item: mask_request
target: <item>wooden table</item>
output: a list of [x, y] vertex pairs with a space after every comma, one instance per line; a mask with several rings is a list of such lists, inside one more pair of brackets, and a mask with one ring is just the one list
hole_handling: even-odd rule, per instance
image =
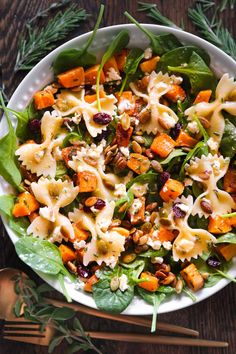
[[[194, 354], [205, 353], [209, 354], [228, 353], [232, 354], [236, 352], [236, 319], [235, 312], [236, 306], [235, 287], [231, 284], [221, 291], [205, 301], [186, 309], [159, 316], [160, 320], [192, 328], [199, 330], [202, 338], [228, 341], [230, 345], [229, 350], [174, 347], [168, 346], [141, 345], [103, 341], [96, 342], [103, 353], [129, 354], [133, 352], [140, 354], [164, 353], [169, 354]], [[0, 51], [2, 55], [2, 78], [9, 97], [13, 92], [26, 73], [13, 74], [14, 61], [20, 35], [25, 32], [25, 24], [38, 10], [46, 7], [55, 0], [1, 0], [1, 10], [3, 14], [3, 34], [0, 38]], [[152, 22], [147, 19], [145, 14], [137, 12], [137, 1], [132, 0], [104, 0], [106, 7], [103, 26], [129, 22], [123, 14], [126, 9], [141, 22]], [[187, 9], [195, 2], [187, 0], [161, 0], [157, 1], [161, 11], [172, 19], [177, 24], [184, 20], [186, 30], [195, 33], [194, 28], [187, 19]], [[23, 269], [34, 279], [39, 281], [38, 277], [25, 265], [18, 259], [11, 241], [1, 225], [0, 248], [0, 268], [7, 267], [13, 267]], [[91, 317], [81, 315], [80, 317], [85, 329], [109, 331], [141, 331], [134, 326], [117, 324], [110, 321], [95, 319]], [[22, 354], [43, 354], [48, 352], [46, 348], [0, 340], [0, 354], [9, 354], [15, 353]], [[89, 20], [82, 24], [68, 39], [92, 29], [99, 7], [100, 1], [94, 0], [77, 1], [80, 6], [85, 8], [92, 16]], [[225, 11], [222, 16], [230, 31], [236, 36], [236, 20], [232, 13]], [[66, 346], [62, 345], [55, 350], [55, 354], [64, 354]], [[46, 20], [41, 20], [40, 25], [44, 24]], [[154, 0], [146, 0], [146, 2], [154, 2]]]

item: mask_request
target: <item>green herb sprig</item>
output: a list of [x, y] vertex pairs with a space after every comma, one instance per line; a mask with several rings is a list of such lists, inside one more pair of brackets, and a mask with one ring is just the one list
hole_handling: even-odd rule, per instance
[[42, 10], [39, 10], [36, 14], [36, 15], [31, 18], [26, 25], [28, 27], [34, 22], [38, 19], [43, 18], [48, 16], [51, 11], [58, 9], [60, 9], [70, 3], [71, 0], [60, 0], [62, 1], [54, 2], [48, 7]]
[[34, 282], [20, 273], [12, 279], [15, 283], [15, 291], [18, 296], [18, 299], [14, 307], [14, 312], [17, 317], [20, 317], [23, 303], [24, 305], [24, 317], [28, 320], [41, 325], [40, 328], [42, 332], [48, 324], [56, 330], [56, 333], [49, 344], [48, 351], [50, 353], [65, 340], [67, 343], [69, 353], [74, 353], [80, 350], [86, 351], [88, 350], [92, 350], [99, 354], [103, 354], [100, 350], [94, 346], [89, 337], [85, 332], [78, 318], [75, 317], [76, 312], [72, 309], [67, 307], [57, 308], [50, 304], [45, 303], [42, 295], [46, 292], [51, 291], [53, 289], [46, 284], [41, 284], [38, 288]]
[[39, 29], [34, 29], [30, 24], [27, 29], [28, 31], [28, 38], [24, 39], [23, 37], [20, 41], [14, 71], [16, 72], [20, 70], [29, 70], [40, 60], [49, 52], [55, 48], [57, 44], [57, 42], [63, 40], [73, 29], [77, 28], [81, 21], [84, 21], [88, 15], [84, 9], [78, 9], [76, 5], [72, 5], [62, 12], [57, 13], [55, 17], [49, 21], [47, 25], [43, 28]]

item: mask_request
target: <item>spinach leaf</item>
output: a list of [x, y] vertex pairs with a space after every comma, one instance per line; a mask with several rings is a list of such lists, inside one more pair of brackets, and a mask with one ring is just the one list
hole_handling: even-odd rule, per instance
[[72, 133], [67, 134], [63, 141], [62, 146], [64, 148], [69, 146], [73, 144], [73, 142], [80, 141], [84, 140], [83, 139], [83, 138], [80, 132], [79, 133], [75, 132], [70, 132]]
[[189, 225], [193, 228], [198, 229], [200, 229], [198, 228], [207, 230], [208, 228], [209, 219], [204, 217], [201, 217], [201, 218], [197, 215], [190, 215], [188, 221], [189, 219]]
[[217, 238], [216, 243], [227, 243], [236, 244], [236, 233], [228, 233], [224, 235]]
[[165, 299], [166, 295], [167, 294], [155, 292], [157, 293], [151, 293], [142, 288], [138, 287], [137, 288], [138, 294], [146, 301], [151, 304], [153, 305], [153, 314], [152, 321], [151, 332], [155, 332], [156, 330], [157, 315], [158, 309], [162, 301]]
[[193, 52], [187, 65], [185, 66], [168, 66], [168, 70], [172, 72], [179, 73], [186, 75], [189, 79], [190, 81], [191, 87], [194, 93], [196, 93], [204, 89], [210, 88], [214, 87], [214, 85], [216, 81], [213, 73], [200, 56], [195, 52]]
[[[120, 199], [116, 202], [114, 213], [114, 216], [120, 219], [122, 219], [124, 218], [126, 213], [132, 204], [134, 199], [134, 196], [131, 190], [128, 190], [127, 195], [124, 197]], [[119, 212], [119, 209], [126, 203], [127, 203], [125, 209], [121, 212]]]
[[169, 155], [167, 158], [161, 161], [160, 160], [160, 164], [164, 164], [163, 165], [170, 163], [171, 160], [177, 157], [186, 155], [186, 153], [181, 149], [174, 149]]
[[159, 286], [158, 290], [156, 291], [158, 292], [170, 295], [172, 294], [176, 294], [176, 292], [175, 288], [174, 288], [170, 286], [161, 286], [163, 285]]
[[126, 11], [124, 14], [128, 17], [130, 21], [134, 23], [143, 33], [145, 33], [150, 40], [152, 49], [155, 54], [162, 55], [167, 52], [175, 48], [177, 48], [182, 46], [181, 42], [172, 34], [170, 33], [164, 33], [160, 35], [155, 35], [151, 32], [142, 26]]
[[163, 72], [167, 72], [168, 70], [168, 66], [180, 66], [186, 63], [188, 63], [193, 53], [194, 52], [198, 54], [204, 61], [208, 66], [210, 63], [210, 58], [208, 54], [202, 49], [194, 46], [186, 46], [182, 47], [181, 45], [181, 47], [168, 51], [168, 52], [161, 56], [159, 63], [158, 61], [157, 69]]
[[15, 152], [17, 144], [17, 140], [16, 135], [9, 116], [5, 106], [1, 91], [0, 92], [0, 102], [7, 120], [9, 130], [7, 134], [0, 139], [0, 175], [10, 184], [14, 187], [19, 188], [21, 181], [21, 175], [15, 161]]
[[42, 240], [37, 238], [29, 237], [25, 237], [20, 239], [16, 242], [15, 247], [17, 253], [20, 259], [32, 268], [43, 273], [48, 274], [57, 275], [61, 273], [70, 277], [71, 278], [70, 274], [64, 266], [62, 260], [60, 252], [57, 246], [46, 240]]
[[0, 198], [0, 212], [4, 213], [6, 216], [11, 217], [12, 217], [12, 211], [14, 204], [15, 196], [13, 195], [1, 195]]
[[63, 161], [57, 161], [56, 170], [56, 179], [60, 179], [64, 177], [68, 172], [67, 168]]
[[142, 184], [149, 183], [151, 184], [156, 182], [158, 174], [157, 173], [149, 172], [144, 174], [143, 174], [136, 177], [130, 180], [126, 185], [127, 189], [129, 189], [131, 188], [133, 184], [138, 183]]
[[16, 218], [12, 217], [10, 217], [8, 223], [9, 221], [9, 227], [19, 235], [17, 236], [23, 237], [21, 236], [25, 237], [28, 236], [27, 231], [28, 226], [29, 228], [30, 223], [27, 217]]
[[78, 66], [84, 66], [82, 67], [94, 65], [96, 62], [96, 56], [88, 51], [88, 49], [91, 45], [94, 39], [102, 19], [104, 11], [104, 6], [105, 5], [101, 4], [100, 9], [96, 23], [92, 33], [87, 42], [81, 49], [77, 49], [73, 48], [64, 50], [65, 51], [60, 52], [53, 63], [54, 74], [57, 75], [60, 73]]
[[183, 294], [184, 293], [191, 298], [192, 301], [195, 302], [197, 301], [197, 298], [196, 297], [190, 289], [185, 285], [182, 290]]
[[118, 33], [114, 39], [112, 41], [110, 45], [104, 53], [98, 70], [96, 82], [96, 94], [97, 100], [98, 110], [101, 111], [101, 106], [100, 102], [99, 89], [100, 78], [101, 72], [104, 66], [104, 65], [115, 53], [120, 51], [128, 45], [129, 41], [129, 32], [126, 30], [122, 30], [122, 31]]
[[153, 250], [151, 249], [139, 254], [140, 257], [148, 258], [157, 257], [163, 257], [168, 254], [168, 250], [167, 250], [163, 248], [159, 249], [161, 250]]
[[144, 144], [145, 147], [148, 148], [150, 147], [153, 141], [155, 136], [153, 134], [149, 134], [149, 135], [146, 133], [144, 133], [142, 137], [143, 137], [145, 141]]
[[110, 278], [100, 279], [97, 283], [93, 285], [93, 296], [96, 304], [98, 308], [104, 311], [115, 313], [120, 313], [125, 310], [132, 300], [134, 296], [134, 287], [130, 286], [123, 292], [119, 289], [113, 292], [110, 287]]
[[127, 83], [128, 77], [135, 74], [139, 66], [140, 61], [143, 59], [144, 55], [144, 53], [142, 49], [138, 48], [132, 48], [129, 53], [127, 57], [126, 62], [124, 67], [125, 77], [123, 80], [123, 82], [121, 88], [119, 92], [119, 95], [121, 95]]
[[230, 158], [234, 157], [234, 156], [236, 152], [236, 126], [235, 126], [227, 119], [225, 119], [225, 127], [223, 136], [221, 140], [220, 146], [220, 150], [221, 152], [224, 157], [230, 157]]

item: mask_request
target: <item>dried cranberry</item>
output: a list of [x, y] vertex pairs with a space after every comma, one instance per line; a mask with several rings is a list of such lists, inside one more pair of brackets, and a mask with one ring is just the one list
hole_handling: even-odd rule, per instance
[[185, 212], [177, 205], [181, 203], [175, 203], [172, 208], [174, 215], [177, 218], [184, 218], [186, 214], [186, 212]]
[[83, 207], [83, 211], [87, 213], [91, 212], [91, 211], [90, 207], [89, 207], [85, 205]]
[[133, 246], [133, 239], [130, 234], [127, 238], [126, 236], [124, 247], [126, 251], [127, 250]]
[[37, 119], [32, 119], [34, 120], [30, 120], [28, 124], [28, 127], [31, 132], [35, 134], [39, 134], [41, 131], [41, 121]]
[[94, 204], [94, 208], [100, 210], [104, 208], [106, 204], [105, 201], [104, 201], [101, 199], [97, 199], [96, 203]]
[[79, 276], [83, 278], [87, 278], [90, 277], [90, 273], [89, 269], [84, 266], [85, 265], [79, 264], [77, 266], [77, 272]]
[[109, 124], [112, 120], [112, 118], [109, 114], [102, 112], [98, 112], [100, 113], [95, 114], [93, 117], [94, 122], [101, 125], [105, 125]]
[[182, 124], [178, 122], [170, 131], [170, 135], [173, 139], [177, 139], [178, 136], [182, 127]]
[[221, 263], [221, 262], [216, 256], [212, 256], [208, 258], [206, 262], [209, 267], [216, 268], [220, 267]]
[[161, 173], [160, 178], [160, 182], [162, 186], [163, 186], [170, 177], [170, 173], [165, 171]]

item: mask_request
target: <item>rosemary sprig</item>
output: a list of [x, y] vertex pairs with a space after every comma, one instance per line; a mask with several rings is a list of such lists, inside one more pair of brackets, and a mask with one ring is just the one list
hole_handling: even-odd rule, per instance
[[162, 14], [161, 13], [157, 7], [157, 5], [155, 4], [151, 4], [142, 2], [138, 2], [139, 6], [138, 11], [146, 11], [148, 12], [147, 16], [153, 19], [158, 23], [166, 26], [171, 27], [182, 30], [182, 28], [174, 24], [170, 19], [166, 17]]
[[60, 11], [53, 19], [51, 19], [45, 27], [41, 29], [33, 29], [31, 25], [28, 26], [28, 38], [20, 40], [14, 71], [25, 70], [29, 70], [40, 60], [49, 52], [56, 47], [57, 42], [63, 40], [67, 36], [69, 32], [76, 28], [80, 22], [86, 19], [88, 15], [84, 9], [78, 9], [76, 5], [72, 5], [64, 11]]
[[16, 316], [20, 317], [23, 308], [25, 318], [33, 322], [41, 324], [40, 328], [41, 328], [42, 333], [49, 322], [51, 326], [55, 328], [56, 332], [49, 345], [48, 352], [52, 353], [55, 348], [65, 340], [67, 343], [67, 348], [71, 354], [80, 350], [86, 351], [91, 350], [99, 354], [103, 354], [100, 350], [94, 346], [89, 337], [85, 332], [79, 320], [75, 316], [75, 310], [65, 307], [61, 308], [57, 308], [44, 302], [42, 294], [49, 291], [54, 290], [46, 284], [37, 287], [35, 283], [27, 277], [19, 273], [12, 279], [15, 283], [15, 291], [18, 296], [18, 299], [15, 305], [14, 310]]
[[50, 6], [45, 9], [41, 10], [38, 11], [35, 16], [30, 19], [26, 25], [27, 27], [37, 20], [38, 19], [45, 17], [47, 17], [52, 10], [59, 9], [70, 3], [71, 0], [60, 0], [62, 1], [55, 2], [50, 5]]
[[228, 29], [223, 26], [222, 22], [215, 17], [213, 22], [209, 21], [200, 4], [196, 4], [195, 8], [188, 10], [188, 14], [193, 23], [194, 23], [204, 38], [215, 45], [220, 48], [229, 55], [236, 60], [236, 43], [234, 39], [230, 33], [229, 33]]

